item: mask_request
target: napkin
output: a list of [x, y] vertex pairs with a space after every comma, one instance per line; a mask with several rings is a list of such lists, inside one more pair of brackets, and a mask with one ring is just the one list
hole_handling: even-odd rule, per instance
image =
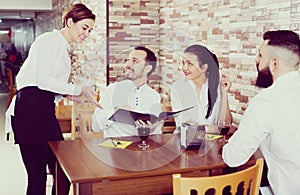
[[98, 146], [102, 147], [117, 148], [124, 149], [132, 143], [132, 141], [125, 141], [117, 140], [109, 139], [99, 144]]
[[214, 134], [205, 134], [205, 139], [208, 140], [214, 140], [224, 137], [222, 135]]

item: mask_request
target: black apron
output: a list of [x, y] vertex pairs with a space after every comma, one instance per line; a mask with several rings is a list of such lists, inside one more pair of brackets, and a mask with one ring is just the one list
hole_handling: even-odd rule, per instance
[[49, 141], [54, 141], [63, 140], [63, 138], [60, 127], [55, 115], [55, 105], [54, 101], [55, 97], [55, 93], [39, 89], [38, 87], [25, 87], [18, 91], [17, 93], [15, 105], [14, 116], [12, 116], [12, 127], [14, 134], [15, 144], [33, 144], [46, 143]]

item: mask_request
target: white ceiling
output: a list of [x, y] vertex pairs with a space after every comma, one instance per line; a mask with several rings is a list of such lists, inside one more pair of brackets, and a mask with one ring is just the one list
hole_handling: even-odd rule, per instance
[[0, 0], [0, 10], [23, 10], [38, 11], [42, 11], [51, 10], [52, 8], [52, 0]]
[[13, 25], [21, 22], [24, 20], [30, 19], [34, 19], [36, 17], [36, 13], [52, 10], [52, 0], [0, 0], [0, 29], [4, 29], [9, 28]]

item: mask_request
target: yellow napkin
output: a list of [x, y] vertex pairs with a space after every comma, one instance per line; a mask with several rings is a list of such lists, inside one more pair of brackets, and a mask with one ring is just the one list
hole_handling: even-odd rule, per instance
[[205, 134], [205, 139], [208, 140], [213, 140], [217, 139], [222, 138], [222, 135], [214, 134]]
[[124, 149], [132, 143], [132, 141], [125, 141], [115, 140], [109, 139], [99, 144], [98, 146], [105, 147], [115, 148], [119, 148]]

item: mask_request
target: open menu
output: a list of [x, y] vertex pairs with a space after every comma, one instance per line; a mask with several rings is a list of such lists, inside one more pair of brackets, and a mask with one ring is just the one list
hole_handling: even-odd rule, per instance
[[165, 120], [173, 116], [174, 115], [179, 113], [190, 109], [194, 107], [193, 106], [181, 110], [175, 111], [166, 111], [162, 112], [157, 116], [153, 114], [147, 113], [142, 113], [134, 111], [123, 109], [121, 108], [117, 109], [113, 115], [109, 117], [109, 121], [110, 120], [127, 124], [134, 125], [137, 120], [149, 121], [152, 123], [154, 123], [158, 121]]

